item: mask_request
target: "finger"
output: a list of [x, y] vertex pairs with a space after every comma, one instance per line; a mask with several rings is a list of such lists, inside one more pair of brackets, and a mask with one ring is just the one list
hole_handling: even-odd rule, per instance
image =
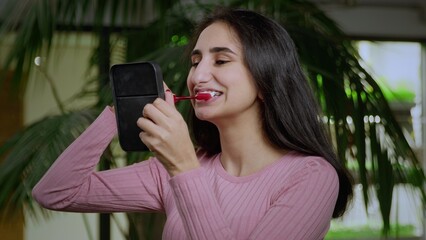
[[139, 137], [144, 144], [146, 145], [150, 152], [151, 150], [152, 152], [151, 138], [149, 134], [143, 131], [139, 133]]
[[[153, 107], [154, 106], [165, 116], [169, 118], [172, 118], [176, 116], [176, 114], [179, 114], [174, 105], [174, 103], [167, 102], [162, 99], [157, 98], [153, 103]], [[166, 97], [169, 98], [173, 98], [173, 96], [170, 96], [169, 93], [166, 92]], [[167, 100], [170, 101], [170, 100], [171, 99]]]
[[166, 91], [165, 94], [165, 99], [168, 104], [172, 106], [175, 106], [174, 95], [171, 91]]
[[136, 123], [139, 128], [143, 131], [150, 135], [153, 135], [159, 131], [160, 131], [160, 128], [152, 121], [150, 119], [141, 117], [141, 118], [138, 119]]
[[169, 102], [169, 104], [174, 106], [175, 105], [174, 96], [174, 95], [170, 89], [164, 81], [163, 82], [163, 86], [165, 90], [165, 99], [168, 104]]
[[153, 104], [148, 104], [144, 107], [143, 112], [143, 114], [142, 114], [144, 118], [147, 118], [155, 124], [162, 127], [167, 126], [167, 123], [170, 122], [169, 118], [164, 112], [164, 111], [168, 112], [169, 111], [163, 109], [170, 107], [165, 101], [159, 98], [152, 103]]
[[155, 123], [154, 119], [157, 117], [155, 116], [162, 117], [161, 115], [165, 115], [158, 109], [158, 103], [154, 103], [158, 100], [160, 100], [161, 99], [156, 99], [153, 103], [149, 103], [145, 105], [142, 111], [142, 116], [146, 118], [148, 118], [154, 121]]
[[[163, 100], [159, 98], [151, 104], [146, 105], [143, 111], [143, 117], [149, 120], [158, 127], [156, 128], [152, 128], [151, 127], [152, 131], [157, 131], [157, 134], [164, 130], [169, 131], [173, 129], [176, 122], [183, 121], [182, 117], [178, 111]], [[154, 132], [151, 134], [155, 134]]]
[[163, 82], [163, 87], [165, 91], [169, 90], [170, 92], [170, 89], [164, 81]]

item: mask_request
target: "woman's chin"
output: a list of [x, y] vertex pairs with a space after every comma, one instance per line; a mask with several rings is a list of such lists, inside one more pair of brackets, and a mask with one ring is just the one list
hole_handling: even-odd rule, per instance
[[203, 111], [199, 111], [195, 110], [195, 114], [198, 119], [201, 120], [206, 121], [210, 121], [210, 122], [215, 118], [213, 114], [211, 112]]
[[207, 121], [209, 120], [209, 115], [205, 113], [203, 113], [195, 112], [196, 117], [200, 120]]

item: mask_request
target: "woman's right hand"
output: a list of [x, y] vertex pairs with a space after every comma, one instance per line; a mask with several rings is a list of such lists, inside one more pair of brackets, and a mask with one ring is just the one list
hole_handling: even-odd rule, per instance
[[155, 100], [152, 104], [148, 104], [144, 107], [142, 117], [138, 119], [137, 124], [143, 131], [140, 134], [140, 138], [144, 143], [155, 155], [165, 167], [171, 176], [190, 170], [197, 168], [200, 166], [190, 137], [187, 125], [182, 116], [177, 110], [174, 105], [174, 99], [171, 91], [166, 91], [166, 100], [159, 98]]

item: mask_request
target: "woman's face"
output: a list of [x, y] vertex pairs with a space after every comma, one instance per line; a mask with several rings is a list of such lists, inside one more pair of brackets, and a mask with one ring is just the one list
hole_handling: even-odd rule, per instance
[[192, 52], [191, 59], [192, 66], [187, 79], [187, 85], [191, 95], [195, 95], [200, 92], [214, 93], [214, 97], [206, 101], [202, 100], [197, 100], [193, 101], [194, 112], [199, 119], [209, 121], [213, 123], [228, 122], [233, 119], [243, 119], [247, 117], [259, 117], [259, 113], [258, 92], [251, 74], [244, 63], [242, 48], [237, 36], [231, 28], [226, 24], [222, 22], [215, 22], [202, 31]]

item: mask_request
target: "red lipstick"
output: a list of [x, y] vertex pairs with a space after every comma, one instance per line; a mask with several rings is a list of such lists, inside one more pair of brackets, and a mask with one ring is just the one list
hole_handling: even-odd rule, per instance
[[174, 94], [174, 101], [175, 103], [180, 101], [181, 100], [186, 100], [191, 99], [202, 100], [206, 101], [212, 98], [213, 97], [211, 93], [199, 93], [194, 96], [175, 96]]

